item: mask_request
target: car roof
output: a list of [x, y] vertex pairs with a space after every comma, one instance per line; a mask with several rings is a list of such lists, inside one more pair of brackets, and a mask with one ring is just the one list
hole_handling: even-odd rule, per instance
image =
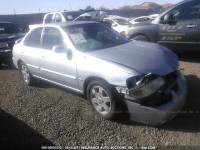
[[98, 23], [99, 22], [91, 21], [68, 21], [66, 22], [60, 22], [54, 23], [40, 24], [29, 25], [30, 30], [31, 29], [41, 27], [47, 27], [51, 26], [60, 27], [73, 25], [82, 24], [94, 23]]

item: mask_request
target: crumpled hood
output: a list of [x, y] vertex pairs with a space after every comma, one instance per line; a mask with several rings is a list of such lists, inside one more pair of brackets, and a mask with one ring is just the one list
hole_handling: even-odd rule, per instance
[[178, 68], [179, 63], [178, 62], [178, 57], [172, 52], [166, 48], [158, 44], [151, 43], [138, 41], [134, 41], [122, 45], [102, 50], [92, 51], [94, 52], [88, 52], [87, 54], [92, 56], [107, 60], [129, 67], [136, 70], [142, 74], [146, 74], [150, 73], [155, 74], [162, 76], [163, 76], [174, 71]]

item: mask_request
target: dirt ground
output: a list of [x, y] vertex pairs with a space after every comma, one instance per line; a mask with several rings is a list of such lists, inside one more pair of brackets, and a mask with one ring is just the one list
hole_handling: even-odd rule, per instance
[[[12, 67], [4, 66], [0, 71], [0, 146], [6, 149], [19, 146], [23, 149], [33, 148], [37, 149], [56, 148], [79, 149], [83, 146], [109, 146], [103, 148], [116, 149], [121, 149], [125, 148], [136, 149], [154, 148], [159, 149], [191, 149], [189, 148], [200, 149], [200, 52], [192, 51], [176, 51], [180, 60], [180, 68], [187, 81], [188, 91], [187, 100], [185, 106], [178, 116], [172, 120], [161, 126], [157, 127], [148, 126], [134, 122], [132, 122], [125, 116], [115, 121], [104, 120], [95, 115], [89, 104], [89, 102], [76, 93], [70, 91], [44, 82], [39, 82], [36, 86], [30, 87], [26, 86], [21, 79], [17, 70]], [[42, 146], [50, 146], [48, 147], [40, 147]], [[51, 146], [59, 146], [57, 147], [49, 147]]]

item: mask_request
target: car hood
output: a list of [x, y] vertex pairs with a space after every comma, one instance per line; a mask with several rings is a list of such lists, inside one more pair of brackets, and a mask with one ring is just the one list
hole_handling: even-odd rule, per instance
[[25, 35], [22, 33], [18, 33], [20, 34], [0, 34], [0, 42], [13, 41], [23, 37]]
[[138, 41], [134, 41], [118, 46], [114, 47], [96, 51], [88, 52], [88, 56], [89, 55], [114, 62], [128, 67], [136, 70], [142, 74], [146, 74], [150, 73], [158, 75], [163, 76], [174, 71], [178, 68], [179, 63], [178, 62], [178, 57], [172, 52], [166, 48], [160, 45], [152, 43]]

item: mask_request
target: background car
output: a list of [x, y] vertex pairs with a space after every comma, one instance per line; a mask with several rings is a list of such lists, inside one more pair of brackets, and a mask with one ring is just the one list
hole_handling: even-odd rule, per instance
[[4, 60], [5, 61], [9, 64], [12, 56], [12, 49], [15, 42], [17, 40], [23, 37], [24, 35], [19, 27], [18, 28], [15, 24], [8, 22], [0, 22], [0, 67], [3, 64], [1, 64]]
[[135, 40], [139, 40], [159, 43], [165, 46], [170, 49], [175, 50], [180, 50], [178, 49], [186, 50], [190, 49], [191, 50], [199, 50], [199, 46], [200, 38], [199, 40], [200, 30], [200, 12], [199, 14], [200, 6], [200, 1], [198, 0], [186, 0], [176, 5], [171, 7], [164, 12], [151, 22], [147, 22], [134, 25], [131, 29], [129, 29], [125, 32], [127, 38]]
[[76, 21], [94, 21], [101, 22], [107, 15], [107, 13], [103, 11], [93, 11], [89, 12], [82, 14], [73, 20]]
[[154, 19], [153, 17], [149, 16], [143, 16], [139, 17], [129, 20], [132, 24], [137, 24], [138, 23], [150, 21]]
[[121, 17], [117, 16], [109, 16], [105, 18], [104, 17], [103, 22], [108, 23], [110, 24], [111, 28], [112, 28], [118, 32], [124, 35], [126, 30], [131, 27], [132, 27], [133, 24], [128, 21], [125, 19]]
[[158, 14], [157, 14], [148, 15], [154, 19], [158, 17], [160, 15]]
[[72, 21], [77, 17], [83, 13], [85, 12], [81, 11], [64, 11], [62, 12], [53, 12], [45, 14], [43, 20], [43, 24], [47, 23], [56, 22], [61, 22]]
[[94, 22], [79, 22], [62, 23], [37, 25], [33, 26], [29, 32], [20, 43], [15, 44], [13, 52], [13, 61], [15, 65], [20, 71], [22, 78], [27, 85], [31, 85], [34, 81], [34, 77], [62, 86], [81, 93], [87, 97], [90, 102], [92, 107], [96, 113], [105, 119], [112, 119], [116, 117], [119, 112], [128, 109], [131, 120], [153, 125], [157, 125], [162, 124], [174, 117], [183, 106], [185, 102], [186, 88], [185, 79], [178, 69], [178, 57], [172, 52], [158, 44], [149, 43], [134, 41], [130, 41], [120, 34], [102, 24]]

